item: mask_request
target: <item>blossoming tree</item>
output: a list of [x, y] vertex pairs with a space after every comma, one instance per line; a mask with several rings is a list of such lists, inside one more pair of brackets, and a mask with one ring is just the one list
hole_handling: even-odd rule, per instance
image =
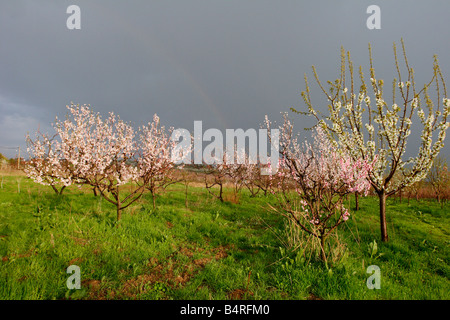
[[139, 175], [141, 177], [143, 185], [149, 190], [152, 196], [153, 204], [153, 208], [156, 209], [156, 197], [159, 190], [165, 188], [169, 185], [178, 181], [173, 175], [174, 163], [176, 160], [172, 152], [176, 144], [175, 140], [170, 139], [173, 129], [166, 130], [161, 124], [159, 117], [155, 114], [152, 122], [147, 125], [142, 126], [140, 130], [140, 138], [138, 163]]
[[250, 162], [247, 153], [246, 158], [244, 165], [243, 163], [244, 168], [241, 172], [240, 179], [245, 187], [247, 188], [253, 198], [261, 191], [263, 192], [264, 196], [267, 196], [273, 177], [266, 175], [262, 174], [263, 170], [269, 166], [263, 164], [259, 161], [255, 163]]
[[441, 204], [441, 208], [444, 204], [442, 197], [447, 192], [450, 187], [450, 173], [448, 169], [448, 165], [446, 159], [440, 156], [435, 159], [426, 179], [431, 186], [436, 196], [436, 200]]
[[[287, 115], [283, 114], [283, 124], [280, 128], [280, 145], [279, 150], [281, 158], [275, 188], [284, 212], [302, 229], [313, 236], [319, 239], [322, 259], [326, 262], [325, 243], [328, 236], [342, 223], [349, 219], [350, 213], [343, 203], [346, 195], [355, 192], [368, 193], [370, 186], [367, 177], [373, 167], [367, 160], [359, 159], [354, 159], [349, 155], [333, 147], [323, 131], [319, 126], [313, 133], [313, 143], [306, 142], [299, 144], [298, 137], [293, 134], [293, 126]], [[266, 117], [266, 124], [269, 130], [270, 122]]]
[[[334, 82], [328, 81], [329, 87], [328, 92], [321, 83], [314, 67], [313, 72], [317, 83], [328, 100], [329, 115], [325, 115], [313, 107], [308, 82], [305, 75], [306, 91], [302, 92], [302, 96], [308, 108], [307, 112], [292, 111], [313, 116], [332, 142], [335, 148], [348, 153], [354, 160], [363, 159], [374, 163], [374, 169], [368, 176], [368, 180], [379, 198], [381, 239], [388, 242], [386, 218], [386, 198], [407, 187], [425, 178], [440, 150], [444, 145], [445, 134], [449, 126], [447, 120], [450, 110], [450, 99], [448, 99], [444, 80], [436, 57], [434, 58], [433, 75], [430, 81], [420, 88], [415, 85], [414, 72], [407, 60], [404, 43], [402, 39], [403, 55], [407, 74], [402, 73], [398, 61], [396, 47], [394, 43], [395, 68], [398, 77], [393, 79], [392, 92], [393, 104], [388, 104], [384, 97], [384, 81], [376, 78], [370, 45], [369, 44], [370, 64], [370, 90], [364, 79], [362, 68], [359, 69], [360, 86], [357, 90], [354, 79], [354, 71], [349, 52], [341, 51], [341, 65], [340, 78]], [[417, 155], [406, 160], [404, 156], [408, 139], [411, 133], [413, 119], [422, 124], [421, 143]], [[436, 90], [436, 103], [431, 97], [429, 90], [434, 85]], [[393, 179], [395, 172], [399, 172], [400, 179]], [[433, 143], [433, 135], [436, 131], [437, 135]]]
[[[247, 168], [246, 164], [247, 160], [247, 156], [244, 150], [237, 150], [236, 144], [234, 146], [234, 150], [230, 152], [229, 150], [215, 150], [216, 154], [212, 154], [208, 155], [207, 159], [203, 161], [203, 167], [205, 171], [205, 186], [209, 193], [224, 203], [223, 193], [225, 184], [232, 184], [235, 199], [237, 199], [237, 195], [240, 190], [244, 186], [244, 182], [247, 177]], [[242, 157], [242, 160], [236, 161], [238, 156]], [[218, 190], [213, 191], [212, 187], [218, 187]], [[243, 159], [245, 163], [240, 163]]]
[[130, 182], [139, 179], [139, 171], [136, 165], [136, 150], [135, 133], [133, 127], [126, 123], [113, 113], [111, 111], [107, 119], [103, 120], [99, 113], [95, 113], [87, 106], [72, 105], [67, 107], [70, 113], [64, 121], [57, 121], [55, 128], [60, 139], [60, 152], [71, 168], [71, 179], [93, 186], [109, 202], [116, 206], [117, 220], [120, 220], [122, 211], [136, 201], [142, 194], [145, 188], [141, 187], [129, 191], [124, 196], [120, 187]]
[[[29, 148], [32, 158], [26, 169], [27, 174], [35, 181], [42, 184], [49, 184], [57, 191], [56, 185], [61, 183], [65, 187], [74, 184], [84, 184], [91, 185], [96, 190], [109, 202], [116, 206], [117, 220], [121, 219], [122, 210], [126, 208], [140, 198], [147, 187], [155, 197], [156, 189], [166, 182], [168, 172], [173, 166], [171, 155], [171, 148], [173, 143], [164, 128], [160, 126], [160, 118], [155, 114], [153, 122], [141, 128], [140, 141], [136, 143], [136, 134], [132, 126], [128, 124], [112, 113], [104, 121], [99, 113], [95, 113], [86, 105], [73, 105], [67, 106], [69, 113], [64, 121], [57, 119], [54, 128], [56, 132], [55, 136], [51, 139], [46, 135], [37, 135], [37, 139], [33, 142], [28, 135]], [[132, 183], [132, 187], [122, 190], [122, 186], [128, 183]]]
[[[206, 188], [209, 193], [222, 202], [224, 202], [223, 194], [224, 190], [223, 191], [224, 186], [227, 181], [229, 172], [229, 165], [227, 164], [227, 160], [226, 153], [224, 152], [220, 155], [214, 155], [209, 158], [214, 161], [206, 162], [204, 161], [203, 167], [205, 172], [204, 179]], [[214, 187], [218, 187], [218, 190], [213, 189]]]
[[44, 185], [50, 185], [56, 194], [62, 194], [66, 187], [72, 184], [71, 175], [67, 162], [61, 158], [61, 154], [58, 150], [59, 143], [55, 140], [55, 136], [51, 137], [38, 131], [35, 140], [33, 140], [28, 133], [26, 139], [27, 145], [27, 149], [30, 159], [26, 164], [24, 170], [27, 176], [37, 183]]

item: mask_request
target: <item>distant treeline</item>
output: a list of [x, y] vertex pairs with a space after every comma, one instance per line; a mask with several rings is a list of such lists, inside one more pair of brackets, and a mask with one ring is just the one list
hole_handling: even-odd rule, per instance
[[[1, 153], [0, 154], [0, 168], [3, 169], [17, 169], [18, 163], [18, 158], [11, 158], [9, 159]], [[24, 158], [21, 157], [20, 159], [20, 163], [21, 165], [25, 163]]]

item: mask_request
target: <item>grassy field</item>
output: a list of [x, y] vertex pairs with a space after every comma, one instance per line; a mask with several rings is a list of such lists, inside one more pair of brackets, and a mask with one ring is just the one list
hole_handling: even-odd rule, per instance
[[[125, 210], [121, 221], [117, 223], [114, 207], [87, 188], [70, 187], [60, 196], [55, 195], [51, 188], [35, 184], [23, 176], [7, 175], [2, 177], [0, 192], [0, 299], [440, 299], [450, 299], [449, 236], [449, 203], [442, 208], [435, 201], [406, 201], [388, 200], [387, 212], [390, 242], [380, 243], [377, 198], [368, 197], [360, 200], [360, 211], [356, 211], [330, 242], [329, 269], [317, 257], [317, 249], [312, 240], [300, 233], [295, 244], [285, 236], [289, 229], [282, 217], [268, 210], [268, 203], [277, 203], [269, 196], [251, 197], [243, 191], [238, 201], [220, 202], [213, 198], [202, 187], [189, 187], [188, 208], [185, 208], [184, 186], [173, 186], [171, 190], [157, 199], [157, 209], [153, 210], [150, 195], [146, 194], [136, 203]], [[65, 271], [70, 264], [80, 266], [82, 290], [67, 290], [66, 282], [69, 276]], [[381, 273], [381, 288], [370, 290], [366, 285], [368, 265], [378, 265]], [[374, 239], [378, 244], [377, 251], [373, 250]]]

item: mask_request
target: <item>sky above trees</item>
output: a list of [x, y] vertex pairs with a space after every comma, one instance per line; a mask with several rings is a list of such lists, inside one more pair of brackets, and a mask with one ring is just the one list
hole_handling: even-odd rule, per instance
[[[326, 102], [313, 82], [311, 66], [316, 66], [321, 81], [334, 80], [339, 76], [340, 49], [343, 45], [351, 54], [355, 67], [362, 66], [365, 74], [369, 74], [368, 42], [372, 44], [374, 63], [378, 77], [390, 83], [396, 74], [392, 45], [404, 39], [410, 65], [415, 69], [416, 83], [420, 86], [432, 77], [433, 54], [437, 54], [446, 81], [450, 77], [449, 30], [446, 24], [450, 1], [300, 1], [225, 0], [117, 1], [104, 0], [50, 1], [13, 0], [0, 2], [0, 146], [26, 146], [25, 135], [36, 131], [50, 132], [56, 116], [63, 118], [70, 103], [90, 104], [92, 109], [105, 115], [111, 110], [136, 127], [148, 123], [156, 112], [164, 125], [192, 130], [195, 120], [202, 120], [204, 129], [259, 128], [266, 114], [272, 119], [281, 121], [280, 112], [305, 108], [300, 94], [305, 88], [304, 73], [310, 78], [312, 101], [326, 112]], [[74, 3], [80, 7], [80, 30], [69, 30], [66, 23], [70, 15], [65, 10]], [[380, 29], [369, 29], [365, 23], [371, 14], [366, 13], [368, 6], [377, 4], [381, 11]], [[408, 147], [413, 155], [417, 151], [420, 132], [414, 132], [414, 124]], [[314, 121], [297, 116], [291, 116], [298, 130], [312, 125]], [[0, 148], [0, 152], [9, 157], [15, 157], [15, 150]], [[450, 151], [448, 144], [440, 152], [448, 158]]]

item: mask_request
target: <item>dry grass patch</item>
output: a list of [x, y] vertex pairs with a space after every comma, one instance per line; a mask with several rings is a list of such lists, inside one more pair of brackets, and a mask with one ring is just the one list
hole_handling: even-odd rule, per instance
[[[153, 257], [149, 260], [143, 273], [137, 276], [127, 280], [120, 284], [118, 288], [114, 291], [103, 286], [101, 281], [91, 279], [84, 282], [89, 289], [88, 298], [97, 300], [110, 299], [139, 299], [144, 295], [150, 293], [158, 284], [165, 288], [172, 290], [184, 286], [200, 271], [209, 263], [215, 260], [219, 260], [227, 257], [229, 247], [220, 246], [212, 249], [206, 249], [190, 245], [184, 245], [176, 248], [173, 253], [163, 260]], [[169, 297], [162, 292], [160, 299], [166, 299]], [[125, 275], [129, 272], [121, 269], [121, 274]]]

